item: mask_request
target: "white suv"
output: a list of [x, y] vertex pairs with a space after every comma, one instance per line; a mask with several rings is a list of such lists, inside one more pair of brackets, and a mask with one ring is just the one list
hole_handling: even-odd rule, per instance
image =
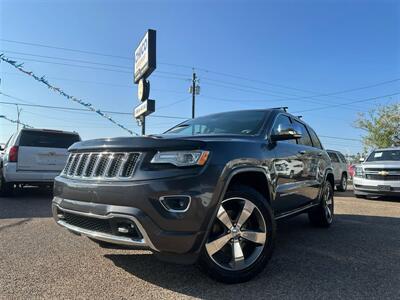
[[377, 149], [371, 152], [370, 154], [364, 162], [356, 167], [355, 174], [353, 179], [354, 191], [355, 196], [359, 198], [370, 196], [400, 196], [400, 147], [393, 148]]
[[28, 129], [24, 128], [12, 135], [5, 146], [0, 162], [0, 195], [9, 195], [13, 190], [15, 185], [34, 185], [39, 186], [52, 184], [54, 179], [61, 171], [66, 163], [67, 155], [67, 150], [72, 144], [81, 140], [80, 136], [74, 132], [70, 132], [42, 129]]

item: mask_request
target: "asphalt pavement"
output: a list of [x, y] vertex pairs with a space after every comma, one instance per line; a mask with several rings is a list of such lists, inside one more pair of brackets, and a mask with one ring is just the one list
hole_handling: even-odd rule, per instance
[[352, 196], [352, 192], [336, 193], [335, 202], [335, 224], [329, 229], [312, 228], [305, 215], [279, 222], [275, 252], [265, 271], [251, 281], [243, 284], [227, 285], [215, 282], [200, 272], [196, 266], [183, 266], [160, 262], [149, 251], [103, 249], [85, 237], [77, 237], [55, 224], [51, 217], [51, 193], [34, 189], [25, 189], [12, 198], [0, 198], [0, 299], [50, 298], [165, 299], [195, 298], [212, 299], [301, 298], [400, 299], [400, 199], [357, 199]]

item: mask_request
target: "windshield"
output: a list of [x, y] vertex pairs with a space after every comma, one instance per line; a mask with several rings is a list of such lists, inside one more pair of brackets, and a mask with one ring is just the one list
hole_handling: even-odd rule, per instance
[[367, 161], [400, 161], [400, 150], [385, 150], [383, 151], [375, 151], [371, 153], [367, 159]]
[[229, 112], [210, 115], [189, 120], [182, 123], [165, 132], [165, 134], [190, 135], [200, 135], [205, 134], [210, 135], [225, 134], [254, 135], [259, 132], [263, 124], [266, 115], [266, 111], [238, 111], [236, 112]]

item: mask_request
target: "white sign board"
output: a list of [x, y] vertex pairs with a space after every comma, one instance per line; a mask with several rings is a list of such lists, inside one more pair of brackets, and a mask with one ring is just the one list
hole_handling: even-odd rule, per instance
[[136, 119], [144, 115], [145, 116], [146, 116], [154, 112], [155, 110], [155, 100], [147, 100], [145, 101], [135, 108], [134, 112], [134, 116]]
[[153, 72], [156, 67], [156, 31], [152, 30], [148, 30], [136, 49], [134, 55], [134, 80], [136, 84], [142, 78], [146, 78]]

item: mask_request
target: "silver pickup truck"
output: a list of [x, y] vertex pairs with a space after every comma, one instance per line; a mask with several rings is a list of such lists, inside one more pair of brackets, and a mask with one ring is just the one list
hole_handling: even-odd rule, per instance
[[353, 177], [354, 193], [357, 198], [369, 196], [400, 196], [400, 147], [379, 149], [372, 151], [362, 164], [356, 166], [354, 178]]

